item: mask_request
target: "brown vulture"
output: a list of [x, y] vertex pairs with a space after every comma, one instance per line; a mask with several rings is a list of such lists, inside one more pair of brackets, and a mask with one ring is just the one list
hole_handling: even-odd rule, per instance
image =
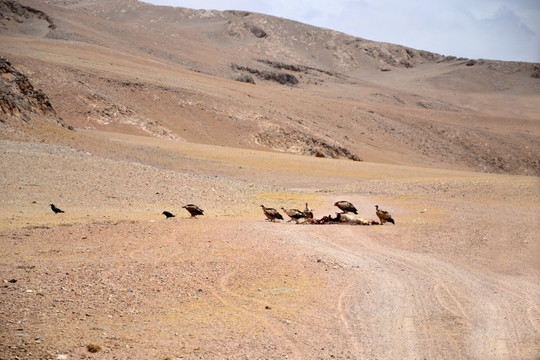
[[338, 201], [333, 205], [337, 207], [345, 213], [351, 212], [355, 214], [358, 214], [357, 210], [353, 204], [347, 201]]
[[313, 213], [312, 209], [310, 209], [307, 202], [306, 201], [305, 211], [304, 209], [304, 214], [305, 214], [308, 221], [311, 222], [313, 219]]
[[376, 210], [376, 214], [380, 220], [382, 225], [387, 222], [392, 222], [390, 223], [395, 224], [395, 222], [393, 218], [391, 216], [389, 212], [379, 209], [379, 205], [375, 205]]
[[303, 218], [306, 219], [307, 219], [306, 214], [301, 211], [297, 209], [289, 209], [282, 207], [281, 209], [291, 218], [288, 222], [292, 221], [294, 220], [298, 225], [299, 220]]
[[272, 221], [273, 222], [277, 219], [283, 220], [283, 218], [282, 216], [276, 209], [272, 208], [267, 208], [263, 205], [260, 205], [263, 210], [264, 213], [268, 220]]
[[187, 210], [191, 215], [192, 218], [196, 218], [197, 215], [204, 215], [204, 211], [197, 206], [197, 205], [192, 204], [188, 204], [184, 206], [181, 207]]

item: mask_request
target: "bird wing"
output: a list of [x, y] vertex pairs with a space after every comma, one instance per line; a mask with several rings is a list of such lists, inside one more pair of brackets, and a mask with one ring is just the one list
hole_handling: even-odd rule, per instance
[[266, 209], [269, 215], [276, 218], [277, 219], [283, 220], [283, 216], [275, 209], [271, 208], [268, 208]]
[[204, 211], [196, 205], [194, 204], [188, 204], [184, 207], [190, 211], [190, 210], [200, 214], [203, 215]]
[[345, 211], [356, 212], [357, 210], [353, 204], [347, 201], [341, 201], [337, 203], [336, 202], [336, 206], [342, 210]]
[[379, 210], [376, 211], [378, 217], [383, 219], [387, 220], [392, 217], [391, 216], [389, 212], [384, 210], [379, 209]]

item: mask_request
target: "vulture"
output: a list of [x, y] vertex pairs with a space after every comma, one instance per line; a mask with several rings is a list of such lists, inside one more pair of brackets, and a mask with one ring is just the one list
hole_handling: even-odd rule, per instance
[[163, 211], [163, 213], [162, 214], [166, 216], [167, 219], [173, 217], [175, 217], [175, 215], [168, 211]]
[[52, 210], [55, 214], [60, 213], [64, 213], [64, 211], [58, 208], [53, 204], [50, 204], [50, 206]]
[[268, 220], [272, 221], [273, 222], [277, 219], [283, 220], [283, 218], [282, 216], [276, 209], [272, 208], [267, 208], [263, 205], [260, 205], [263, 210], [264, 213]]
[[305, 214], [308, 221], [311, 222], [313, 219], [314, 218], [312, 209], [310, 209], [307, 202], [306, 201], [305, 211], [304, 209], [304, 214]]
[[376, 210], [376, 214], [380, 220], [382, 225], [387, 222], [392, 222], [390, 223], [395, 224], [395, 222], [394, 220], [388, 212], [383, 210], [380, 210], [378, 205], [375, 205]]
[[196, 218], [197, 215], [204, 215], [204, 211], [197, 206], [197, 205], [192, 204], [188, 204], [184, 206], [181, 207], [187, 210], [191, 215], [192, 218]]
[[298, 225], [299, 220], [303, 218], [306, 219], [307, 219], [307, 217], [305, 213], [297, 209], [289, 209], [282, 207], [281, 209], [291, 218], [288, 222], [292, 221], [294, 220]]
[[353, 204], [347, 201], [338, 201], [333, 205], [337, 207], [345, 213], [351, 212], [355, 214], [358, 214], [357, 210]]

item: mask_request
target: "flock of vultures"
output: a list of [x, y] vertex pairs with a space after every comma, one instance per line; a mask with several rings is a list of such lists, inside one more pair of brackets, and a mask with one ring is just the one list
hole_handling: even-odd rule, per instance
[[[357, 216], [358, 212], [355, 206], [348, 201], [338, 201], [333, 205], [339, 208], [342, 212], [333, 217], [331, 215], [325, 216], [319, 219], [314, 218], [312, 208], [311, 210], [306, 202], [304, 211], [288, 208], [281, 208], [290, 219], [288, 222], [295, 221], [296, 224], [302, 223], [305, 224], [322, 224], [345, 223], [363, 225], [382, 225], [388, 222], [395, 224], [394, 220], [388, 211], [379, 209], [379, 205], [375, 205], [376, 214], [380, 222], [373, 220], [367, 220]], [[273, 208], [268, 208], [263, 205], [260, 205], [268, 221], [274, 222], [277, 220], [285, 220], [280, 212]], [[193, 204], [188, 204], [181, 207], [188, 211], [193, 219], [198, 215], [204, 215], [204, 210]], [[65, 212], [52, 204], [50, 204], [51, 210], [56, 214]], [[161, 212], [168, 219], [176, 216], [168, 211]]]
[[[319, 219], [314, 218], [312, 208], [311, 210], [306, 202], [304, 212], [297, 209], [281, 208], [290, 219], [288, 222], [295, 221], [296, 223], [311, 224], [326, 224], [343, 223], [363, 225], [382, 225], [387, 222], [394, 224], [396, 223], [388, 211], [379, 209], [378, 205], [375, 205], [377, 218], [378, 217], [380, 222], [373, 220], [364, 219], [358, 216], [358, 212], [355, 206], [348, 201], [339, 201], [333, 204], [339, 208], [342, 212], [333, 217], [331, 215], [325, 216]], [[277, 220], [284, 220], [284, 219], [280, 212], [273, 208], [268, 208], [263, 205], [260, 205], [268, 221], [274, 222]]]

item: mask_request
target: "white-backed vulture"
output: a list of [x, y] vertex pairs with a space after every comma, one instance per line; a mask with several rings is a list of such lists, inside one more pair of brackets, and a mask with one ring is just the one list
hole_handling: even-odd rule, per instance
[[263, 210], [264, 213], [267, 218], [267, 220], [274, 222], [275, 222], [276, 219], [284, 220], [283, 219], [282, 215], [275, 209], [273, 208], [267, 208], [263, 205], [260, 205]]
[[376, 210], [376, 214], [380, 220], [382, 225], [387, 222], [392, 222], [390, 223], [395, 224], [395, 222], [389, 212], [379, 209], [379, 205], [375, 205]]
[[297, 209], [289, 209], [282, 207], [281, 209], [291, 218], [288, 222], [292, 221], [294, 220], [298, 225], [299, 220], [303, 218], [306, 219], [306, 214], [301, 211]]
[[305, 208], [304, 213], [306, 216], [308, 222], [310, 222], [312, 221], [314, 217], [312, 209], [310, 209], [307, 202]]
[[353, 204], [347, 201], [338, 201], [333, 205], [337, 207], [345, 213], [351, 212], [355, 214], [358, 214], [357, 210]]
[[196, 218], [197, 215], [204, 215], [204, 210], [200, 209], [197, 205], [192, 204], [188, 204], [184, 206], [181, 207], [187, 210], [191, 215], [192, 218]]

